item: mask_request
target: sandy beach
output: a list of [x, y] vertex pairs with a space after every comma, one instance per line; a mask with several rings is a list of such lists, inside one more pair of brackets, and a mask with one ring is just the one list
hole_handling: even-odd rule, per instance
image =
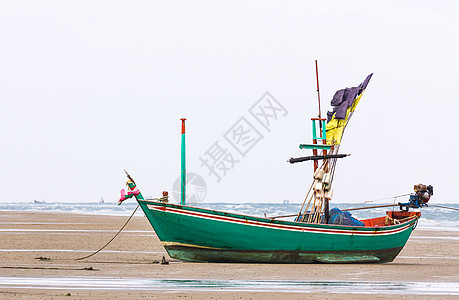
[[[189, 299], [298, 299], [305, 298], [330, 299], [367, 299], [369, 293], [383, 299], [403, 298], [432, 299], [459, 298], [459, 230], [433, 231], [416, 229], [405, 247], [394, 262], [385, 264], [320, 264], [298, 265], [244, 264], [219, 264], [187, 263], [171, 260], [168, 256], [145, 217], [134, 217], [118, 237], [100, 253], [83, 260], [75, 260], [96, 251], [112, 238], [125, 222], [127, 217], [72, 214], [0, 211], [0, 299], [104, 299], [108, 298]], [[170, 264], [159, 264], [164, 255]]]

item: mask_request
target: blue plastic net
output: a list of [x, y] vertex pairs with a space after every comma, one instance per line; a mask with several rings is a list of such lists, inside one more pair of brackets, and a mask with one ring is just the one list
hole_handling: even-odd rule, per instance
[[334, 208], [330, 210], [328, 224], [346, 225], [353, 226], [365, 226], [364, 223], [352, 217], [350, 213], [346, 211], [342, 211], [338, 208]]

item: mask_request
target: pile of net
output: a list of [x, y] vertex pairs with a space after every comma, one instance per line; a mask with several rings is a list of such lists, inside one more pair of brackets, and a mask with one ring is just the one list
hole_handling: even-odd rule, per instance
[[350, 213], [346, 211], [342, 211], [338, 208], [334, 208], [330, 210], [328, 224], [346, 225], [353, 226], [365, 226], [364, 223], [352, 217]]

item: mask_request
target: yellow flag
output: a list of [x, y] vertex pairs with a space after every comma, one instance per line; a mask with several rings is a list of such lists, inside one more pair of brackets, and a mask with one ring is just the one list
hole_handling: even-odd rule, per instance
[[348, 121], [350, 113], [354, 111], [360, 100], [363, 94], [362, 92], [356, 99], [355, 99], [352, 105], [348, 108], [346, 112], [346, 116], [344, 120], [341, 120], [335, 119], [336, 114], [337, 113], [333, 114], [332, 118], [326, 125], [326, 132], [327, 144], [334, 144], [339, 145], [341, 142], [342, 137], [344, 129]]

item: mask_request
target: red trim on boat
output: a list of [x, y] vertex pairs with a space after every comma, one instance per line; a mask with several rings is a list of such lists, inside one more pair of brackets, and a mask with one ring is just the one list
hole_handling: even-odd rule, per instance
[[[354, 229], [350, 230], [341, 229], [317, 228], [298, 226], [293, 226], [261, 222], [244, 219], [240, 219], [231, 217], [219, 216], [211, 214], [189, 211], [181, 209], [170, 208], [163, 206], [159, 207], [146, 204], [150, 210], [151, 209], [178, 214], [187, 215], [195, 217], [205, 218], [228, 222], [239, 223], [241, 224], [257, 226], [288, 230], [301, 231], [315, 232], [337, 234], [356, 234], [360, 235], [391, 234], [403, 231], [412, 226], [410, 221], [404, 226], [392, 229], [383, 230], [381, 226], [378, 230], [366, 231], [358, 231]], [[336, 226], [341, 226], [339, 225], [333, 225]]]

